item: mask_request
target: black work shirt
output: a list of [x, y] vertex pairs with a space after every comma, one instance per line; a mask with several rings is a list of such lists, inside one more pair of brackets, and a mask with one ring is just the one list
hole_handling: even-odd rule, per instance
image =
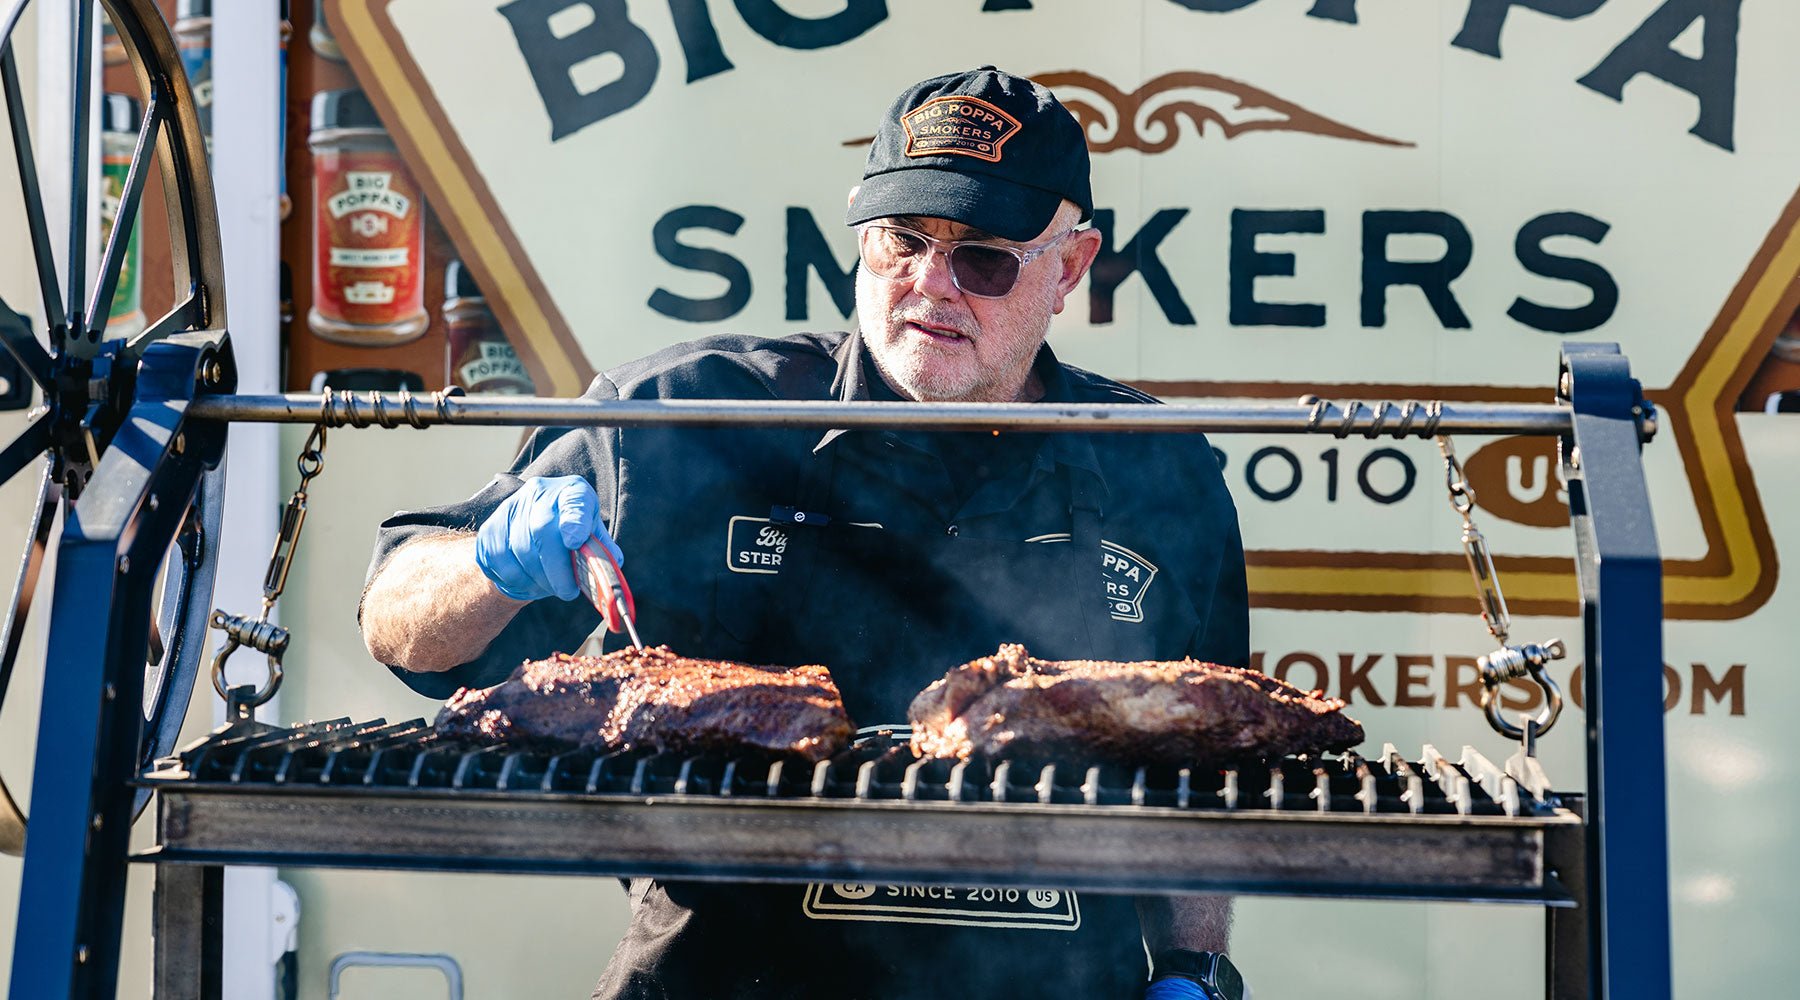
[[[832, 669], [852, 719], [862, 726], [903, 723], [911, 697], [950, 668], [1015, 640], [1045, 658], [1177, 659], [1185, 655], [1238, 666], [1249, 659], [1244, 565], [1235, 512], [1209, 445], [1200, 434], [993, 434], [646, 427], [540, 431], [510, 470], [465, 502], [395, 516], [383, 523], [372, 573], [395, 548], [421, 533], [475, 529], [528, 476], [584, 475], [597, 486], [604, 519], [624, 551], [642, 638], [692, 656], [777, 664], [824, 663]], [[641, 879], [632, 882], [633, 921], [595, 996], [607, 998], [1008, 996], [1051, 983], [1063, 996], [1137, 998], [1145, 972], [1139, 927], [1129, 899], [1042, 890], [992, 905], [972, 889], [919, 898], [886, 886], [739, 886]], [[586, 395], [598, 399], [690, 398], [848, 400], [892, 398], [854, 333], [763, 339], [721, 336], [677, 346], [597, 377]], [[436, 696], [499, 682], [522, 660], [576, 649], [599, 622], [591, 606], [551, 599], [528, 605], [481, 656], [443, 675], [396, 672], [418, 691]], [[1046, 346], [1035, 361], [1047, 403], [1153, 403], [1130, 388], [1058, 362]]]
[[[1067, 533], [1068, 473], [1089, 472], [1100, 482], [1105, 541], [1141, 559], [1139, 578], [1107, 581], [1125, 602], [1142, 601], [1161, 586], [1181, 589], [1195, 619], [1179, 653], [1233, 666], [1248, 663], [1247, 595], [1237, 515], [1209, 445], [1201, 434], [925, 434], [920, 432], [646, 428], [546, 428], [536, 433], [509, 469], [467, 500], [429, 509], [398, 512], [380, 524], [369, 579], [397, 547], [418, 536], [450, 530], [472, 532], [529, 476], [584, 475], [596, 486], [604, 520], [626, 555], [625, 570], [636, 596], [640, 637], [695, 656], [756, 658], [752, 649], [714, 650], [693, 646], [719, 618], [740, 625], [759, 606], [743, 603], [746, 579], [779, 574], [740, 572], [768, 568], [736, 561], [759, 555], [734, 518], [767, 519], [772, 506], [789, 504], [803, 466], [828, 449], [839, 449], [831, 490], [854, 520], [895, 531], [1019, 541]], [[863, 400], [895, 397], [875, 373], [857, 334], [826, 333], [779, 339], [721, 335], [675, 346], [597, 376], [584, 395], [593, 399], [732, 399]], [[460, 686], [484, 687], [501, 681], [522, 661], [577, 648], [600, 622], [584, 603], [544, 600], [524, 608], [485, 652], [460, 667], [441, 673], [394, 672], [418, 692], [445, 699]], [[1153, 397], [1056, 360], [1046, 344], [1035, 363], [1048, 403], [1154, 403]], [[944, 460], [972, 447], [966, 441], [932, 448], [932, 438], [987, 438], [998, 447], [993, 466], [1009, 473], [958, 489], [958, 472]], [[956, 663], [994, 650], [965, 650], [931, 669], [933, 678]], [[904, 718], [905, 701], [884, 717], [857, 720], [871, 725]], [[1133, 651], [1098, 649], [1090, 655], [1127, 659]], [[1030, 600], [1033, 581], [1020, 580], [1020, 600]], [[1146, 631], [1172, 625], [1145, 620]]]

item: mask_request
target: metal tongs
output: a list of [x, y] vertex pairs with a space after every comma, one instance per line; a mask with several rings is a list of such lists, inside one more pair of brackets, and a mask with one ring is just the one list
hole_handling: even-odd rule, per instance
[[589, 537], [571, 556], [574, 572], [581, 591], [603, 617], [607, 630], [613, 633], [626, 632], [634, 646], [640, 649], [645, 648], [635, 628], [635, 602], [631, 591], [610, 549], [596, 537]]

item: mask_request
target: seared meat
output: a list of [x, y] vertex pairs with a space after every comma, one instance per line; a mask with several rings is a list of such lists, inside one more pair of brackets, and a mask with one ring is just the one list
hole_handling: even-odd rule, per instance
[[612, 750], [634, 748], [681, 753], [762, 751], [821, 760], [845, 748], [854, 732], [835, 683], [824, 666], [770, 667], [680, 657], [665, 646], [642, 649], [627, 648], [598, 657], [555, 656], [522, 664], [503, 683], [484, 689], [461, 689], [447, 701], [436, 721], [437, 733], [488, 743], [556, 750], [590, 747]]
[[1255, 671], [1190, 660], [1171, 662], [1046, 661], [1032, 658], [1022, 645], [1002, 645], [996, 654], [957, 667], [920, 693], [910, 706], [914, 751], [924, 757], [1000, 756], [1136, 763], [1218, 763], [1351, 748], [1365, 739], [1360, 725], [1342, 714], [1343, 701], [1322, 699]]

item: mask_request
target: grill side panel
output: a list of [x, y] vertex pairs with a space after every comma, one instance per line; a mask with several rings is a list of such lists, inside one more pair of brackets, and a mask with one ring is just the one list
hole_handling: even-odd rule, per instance
[[1104, 892], [1212, 892], [1553, 903], [1565, 898], [1543, 863], [1546, 829], [1581, 822], [1566, 811], [1534, 819], [1200, 812], [1155, 807], [754, 800], [729, 799], [390, 794], [375, 790], [318, 791], [164, 786], [159, 797], [159, 847], [146, 861], [655, 876], [716, 880], [863, 882], [1023, 886]]

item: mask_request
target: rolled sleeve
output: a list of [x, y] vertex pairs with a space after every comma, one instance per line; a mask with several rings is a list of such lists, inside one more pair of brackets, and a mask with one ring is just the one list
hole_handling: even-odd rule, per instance
[[[582, 475], [594, 485], [608, 524], [616, 523], [617, 430], [609, 428], [543, 428], [534, 433], [507, 472], [501, 473], [468, 499], [444, 506], [397, 512], [378, 525], [376, 541], [365, 583], [365, 591], [394, 553], [407, 543], [431, 535], [474, 532], [528, 477]], [[575, 650], [600, 621], [598, 613], [584, 602], [543, 599], [524, 607], [480, 655], [457, 667], [441, 672], [411, 672], [390, 664], [389, 669], [413, 690], [428, 697], [447, 698], [460, 687], [486, 687], [504, 680], [520, 662]], [[596, 399], [617, 399], [614, 383], [601, 375], [583, 396]]]

